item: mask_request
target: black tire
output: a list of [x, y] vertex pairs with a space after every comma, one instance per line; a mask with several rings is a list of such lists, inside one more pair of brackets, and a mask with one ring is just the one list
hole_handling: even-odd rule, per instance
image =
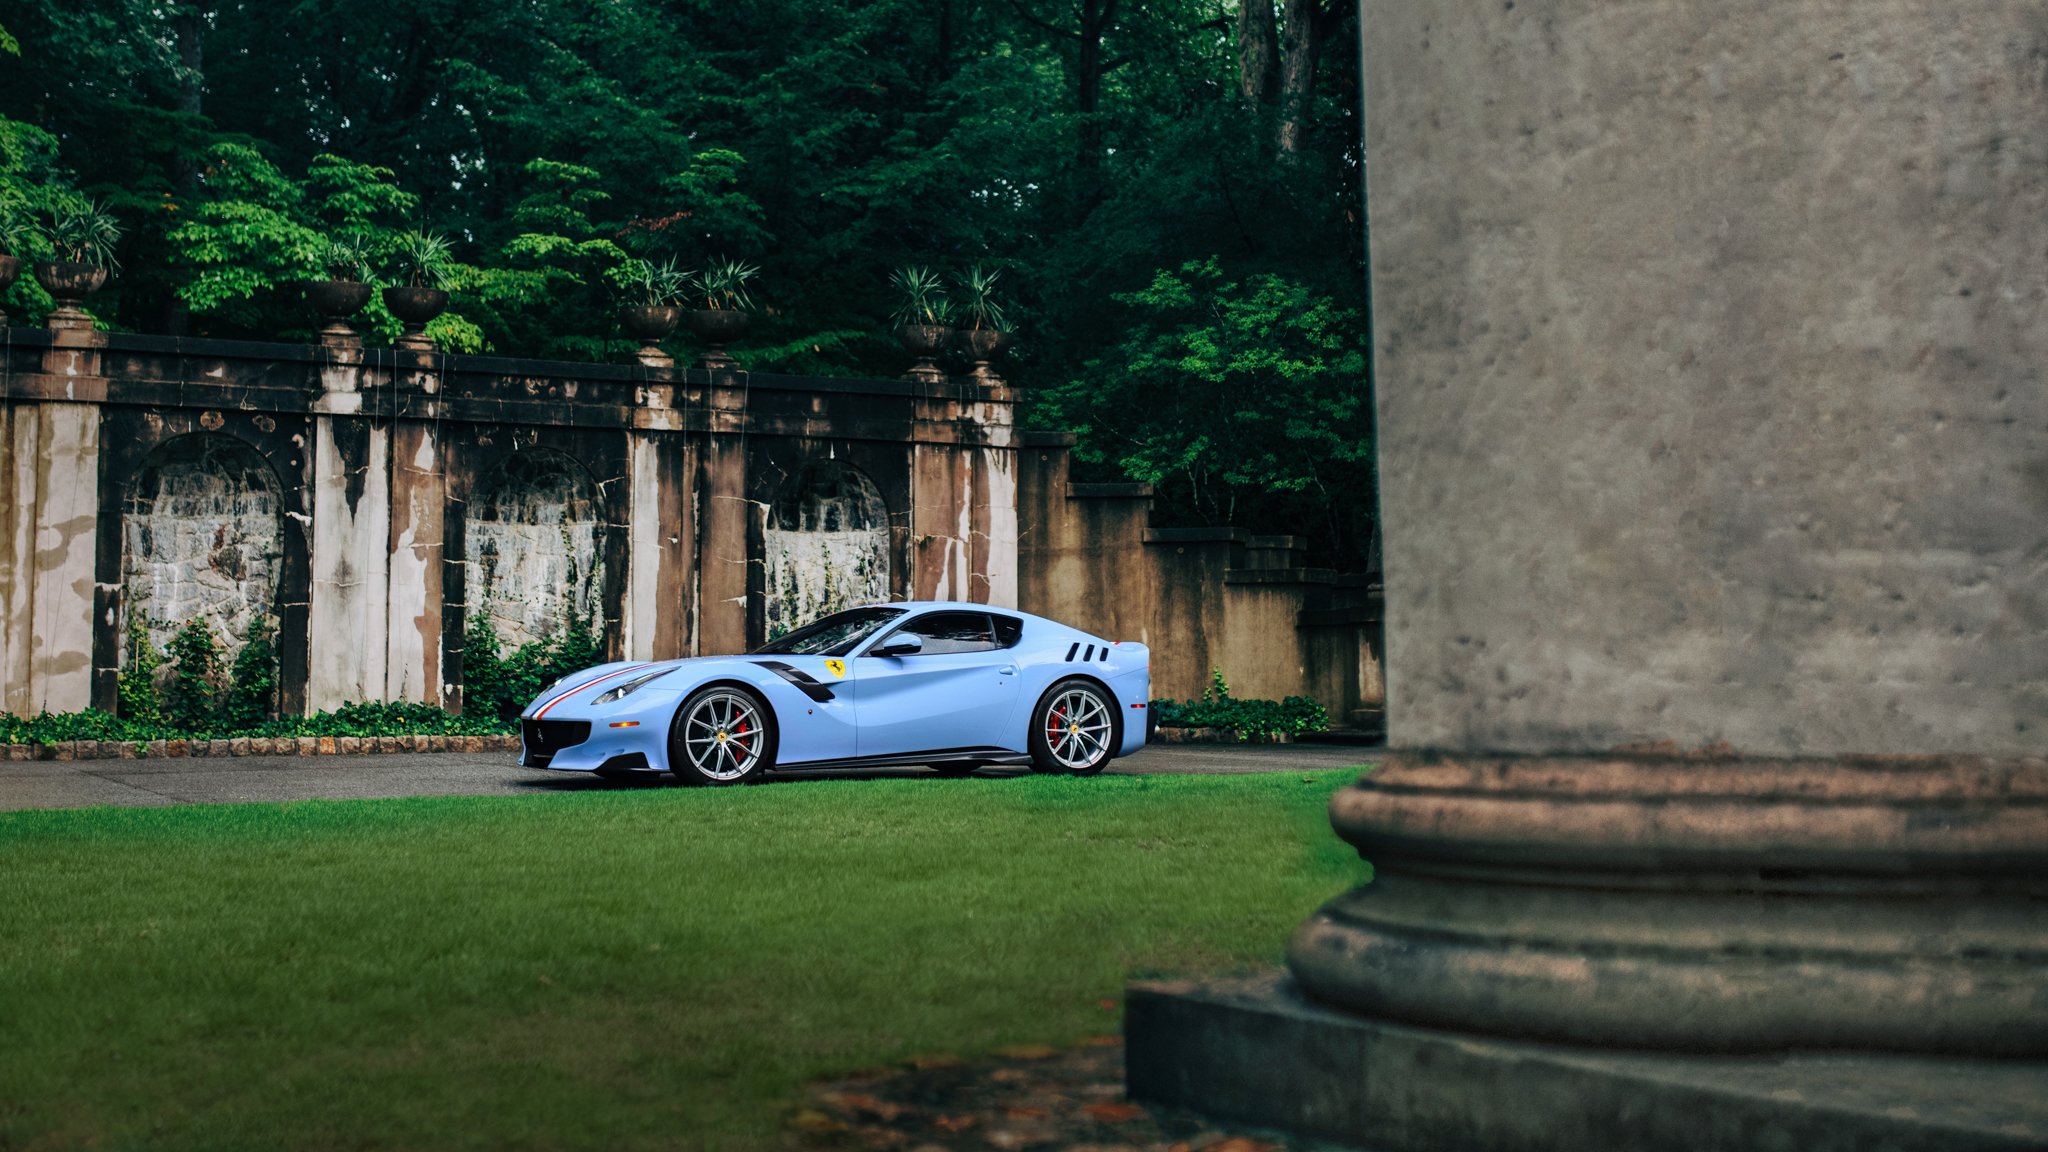
[[774, 766], [778, 734], [773, 713], [766, 701], [752, 691], [738, 685], [713, 684], [699, 690], [686, 699], [674, 715], [668, 741], [668, 767], [678, 780], [688, 784], [727, 785], [753, 781]]
[[[1077, 677], [1056, 682], [1034, 706], [1028, 738], [1034, 771], [1043, 774], [1090, 775], [1100, 772], [1121, 748], [1122, 720], [1113, 697], [1097, 683]], [[1057, 742], [1051, 736], [1056, 713], [1062, 720], [1073, 720]]]

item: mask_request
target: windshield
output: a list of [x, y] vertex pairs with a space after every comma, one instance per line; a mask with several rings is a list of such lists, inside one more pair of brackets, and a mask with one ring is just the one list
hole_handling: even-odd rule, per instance
[[771, 654], [845, 656], [867, 638], [904, 613], [905, 609], [876, 607], [849, 610], [827, 616], [809, 625], [786, 634], [756, 649], [753, 654]]

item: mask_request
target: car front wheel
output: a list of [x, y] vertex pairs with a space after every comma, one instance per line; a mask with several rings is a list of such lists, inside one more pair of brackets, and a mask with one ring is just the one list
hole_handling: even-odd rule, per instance
[[1118, 745], [1120, 729], [1114, 702], [1101, 687], [1083, 679], [1069, 679], [1055, 684], [1039, 702], [1033, 713], [1029, 745], [1036, 772], [1088, 776], [1100, 771], [1110, 761]]
[[750, 693], [731, 686], [713, 685], [690, 696], [676, 713], [669, 739], [669, 767], [678, 779], [688, 783], [722, 785], [739, 783], [755, 778], [773, 763], [776, 736], [773, 719], [766, 705]]

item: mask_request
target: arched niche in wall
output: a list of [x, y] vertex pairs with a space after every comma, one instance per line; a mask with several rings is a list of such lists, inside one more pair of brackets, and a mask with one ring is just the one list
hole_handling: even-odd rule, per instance
[[768, 510], [763, 534], [763, 584], [766, 634], [771, 639], [833, 611], [890, 598], [889, 512], [877, 486], [861, 470], [839, 460], [818, 460], [801, 468]]
[[272, 617], [283, 555], [281, 485], [273, 469], [252, 446], [230, 435], [195, 433], [168, 440], [146, 456], [131, 482], [121, 513], [123, 608], [119, 643], [125, 668], [132, 622], [140, 621], [145, 635], [160, 651], [188, 620], [199, 619], [209, 622], [228, 662], [242, 650], [256, 621]]
[[465, 528], [466, 580], [469, 612], [485, 611], [507, 650], [551, 636], [575, 619], [586, 620], [593, 629], [603, 628], [605, 518], [601, 497], [588, 469], [570, 456], [550, 449], [534, 448], [514, 453], [480, 478], [468, 505]]

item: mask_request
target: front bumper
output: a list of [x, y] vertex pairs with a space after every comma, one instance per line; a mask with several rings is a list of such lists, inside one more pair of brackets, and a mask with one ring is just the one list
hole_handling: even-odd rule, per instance
[[522, 766], [563, 771], [594, 772], [609, 765], [615, 769], [661, 771], [667, 768], [667, 737], [673, 716], [683, 693], [647, 688], [611, 705], [596, 707], [566, 704], [550, 709], [546, 718], [521, 717]]

